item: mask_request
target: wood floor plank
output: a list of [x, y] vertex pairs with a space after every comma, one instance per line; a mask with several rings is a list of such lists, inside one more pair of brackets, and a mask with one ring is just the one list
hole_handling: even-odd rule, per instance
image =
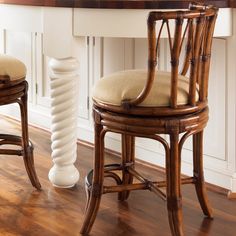
[[[50, 154], [50, 137], [48, 132], [30, 126], [30, 137], [35, 147], [34, 151], [36, 168], [43, 188], [42, 191], [37, 191], [31, 186], [25, 171], [21, 157], [11, 156], [0, 156], [0, 236], [75, 236], [79, 235], [79, 231], [82, 223], [86, 197], [84, 189], [84, 178], [89, 169], [92, 167], [93, 152], [91, 148], [82, 145], [78, 145], [78, 159], [76, 163], [81, 175], [80, 179], [77, 185], [70, 189], [59, 189], [52, 186], [48, 179], [48, 172], [52, 165]], [[103, 196], [98, 215], [91, 233], [92, 236], [170, 236], [166, 206], [165, 202], [158, 198], [152, 193], [145, 191], [136, 191], [131, 193], [129, 200], [125, 202], [117, 202], [117, 194], [108, 194]], [[200, 209], [194, 190], [194, 186], [183, 186], [183, 200], [184, 230], [186, 236], [236, 236], [236, 201], [227, 199], [225, 195], [210, 191], [208, 193], [215, 217], [214, 220], [205, 219]], [[1, 125], [0, 132], [19, 133], [20, 131], [18, 122], [0, 116], [0, 121]], [[164, 177], [162, 173], [150, 168], [139, 166], [143, 173], [149, 176], [161, 178]], [[108, 162], [116, 162], [117, 158], [111, 155], [107, 155]]]

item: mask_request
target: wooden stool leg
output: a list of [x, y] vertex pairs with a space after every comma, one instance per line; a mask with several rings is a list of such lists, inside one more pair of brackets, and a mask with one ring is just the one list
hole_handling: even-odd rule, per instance
[[166, 155], [166, 167], [167, 189], [167, 203], [169, 222], [171, 230], [173, 236], [184, 236], [183, 232], [182, 211], [182, 200], [180, 187], [181, 169], [181, 159], [179, 153], [178, 138], [178, 134], [173, 134], [171, 135], [170, 136], [170, 151], [171, 152]]
[[85, 182], [85, 189], [86, 195], [86, 199], [85, 212], [87, 211], [89, 205], [89, 201], [91, 196], [90, 191], [91, 190], [86, 184]]
[[209, 203], [206, 192], [203, 169], [203, 131], [193, 135], [193, 158], [194, 172], [194, 176], [196, 180], [195, 185], [195, 187], [199, 202], [201, 206], [203, 213], [210, 218], [212, 218], [212, 210]]
[[98, 124], [95, 124], [95, 151], [93, 177], [93, 181], [89, 196], [89, 200], [87, 200], [87, 204], [86, 209], [84, 221], [81, 229], [80, 233], [85, 235], [89, 234], [95, 220], [99, 207], [101, 199], [103, 186], [104, 172], [104, 134], [102, 134], [102, 126]]
[[22, 138], [23, 157], [26, 170], [30, 180], [33, 186], [39, 190], [41, 189], [41, 185], [38, 179], [35, 169], [34, 165], [33, 150], [33, 145], [29, 142], [28, 127], [27, 108], [27, 91], [28, 87], [27, 82], [25, 82], [26, 86], [25, 90], [25, 94], [22, 97], [20, 102], [19, 103], [21, 115]]
[[[122, 135], [122, 162], [123, 166], [127, 163], [133, 162], [134, 164], [135, 142], [135, 137], [129, 135], [123, 134]], [[122, 173], [122, 184], [132, 184], [133, 182], [133, 176], [124, 169]], [[123, 201], [128, 199], [130, 192], [131, 191], [122, 191], [119, 196], [119, 200]]]

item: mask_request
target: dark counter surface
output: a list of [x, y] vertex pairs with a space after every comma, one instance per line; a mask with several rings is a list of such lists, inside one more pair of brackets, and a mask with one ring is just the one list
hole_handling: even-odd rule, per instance
[[[41, 6], [62, 7], [85, 8], [94, 8], [117, 9], [166, 9], [187, 8], [191, 0], [0, 0], [0, 3], [7, 4], [29, 5], [32, 6]], [[211, 4], [216, 6], [220, 8], [232, 8], [236, 7], [236, 0], [205, 0], [205, 1], [201, 0], [197, 2], [203, 2], [206, 4]]]

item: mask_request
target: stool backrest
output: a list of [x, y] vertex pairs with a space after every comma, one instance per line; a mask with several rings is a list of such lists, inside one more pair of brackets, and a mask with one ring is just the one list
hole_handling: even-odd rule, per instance
[[[130, 104], [123, 104], [131, 106], [140, 104], [147, 96], [151, 89], [155, 77], [157, 62], [157, 56], [160, 45], [160, 40], [164, 34], [168, 39], [171, 59], [170, 61], [171, 71], [170, 106], [171, 109], [180, 107], [177, 104], [178, 78], [178, 74], [185, 75], [188, 73], [190, 82], [189, 83], [189, 87], [188, 104], [184, 107], [200, 106], [201, 103], [207, 103], [208, 80], [209, 74], [210, 61], [212, 41], [216, 18], [217, 18], [218, 9], [212, 6], [204, 6], [191, 4], [189, 10], [181, 11], [168, 11], [164, 12], [158, 11], [154, 11], [150, 12], [147, 20], [148, 28], [148, 77], [144, 88], [137, 98], [126, 102]], [[180, 63], [180, 56], [184, 48], [183, 46], [186, 42], [183, 64]], [[170, 26], [174, 25], [173, 36]], [[196, 90], [199, 89], [199, 96], [196, 96]]]

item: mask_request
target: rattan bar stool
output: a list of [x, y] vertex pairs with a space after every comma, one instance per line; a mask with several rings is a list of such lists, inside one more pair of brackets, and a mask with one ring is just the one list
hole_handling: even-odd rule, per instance
[[41, 189], [41, 186], [36, 174], [34, 165], [33, 152], [33, 146], [29, 139], [28, 130], [27, 107], [27, 96], [28, 84], [25, 79], [26, 75], [26, 68], [24, 64], [20, 61], [8, 55], [0, 54], [0, 105], [5, 105], [14, 103], [18, 103], [20, 108], [21, 116], [21, 120], [22, 136], [18, 136], [10, 134], [0, 134], [0, 154], [5, 155], [15, 155], [22, 156], [24, 161], [25, 167], [30, 180], [33, 186], [37, 189]]
[[[148, 70], [133, 70], [118, 72], [107, 76], [101, 79], [96, 83], [93, 93], [94, 106], [93, 111], [95, 127], [95, 150], [94, 169], [86, 176], [86, 185], [88, 196], [84, 222], [80, 234], [88, 234], [92, 227], [99, 207], [102, 194], [117, 192], [119, 200], [123, 201], [127, 199], [131, 190], [150, 190], [167, 201], [167, 205], [170, 229], [173, 236], [183, 236], [182, 204], [181, 184], [195, 184], [197, 196], [204, 214], [212, 219], [212, 211], [206, 195], [203, 172], [203, 132], [208, 120], [208, 113], [207, 96], [211, 49], [213, 33], [218, 10], [211, 6], [203, 6], [191, 4], [190, 9], [185, 11], [151, 12], [148, 18]], [[135, 158], [134, 151], [135, 137], [151, 138], [158, 141], [164, 146], [166, 162], [166, 179], [162, 181], [151, 181], [147, 179], [135, 169]], [[104, 166], [104, 137], [107, 132], [113, 132], [121, 134], [122, 140], [122, 158], [121, 163], [112, 164]], [[193, 137], [193, 177], [181, 178], [181, 150], [186, 139], [191, 136]], [[170, 71], [160, 71], [156, 68], [158, 51], [160, 44], [160, 39], [165, 32], [169, 41], [170, 55]], [[117, 185], [105, 185], [103, 179], [107, 177], [112, 178], [116, 181]], [[164, 139], [161, 134], [169, 135], [169, 142]], [[185, 55], [182, 65], [179, 56], [184, 54]], [[174, 25], [173, 36], [170, 25]], [[122, 174], [117, 174], [118, 170]], [[162, 188], [167, 188], [164, 192]], [[137, 181], [133, 182], [134, 177]]]

